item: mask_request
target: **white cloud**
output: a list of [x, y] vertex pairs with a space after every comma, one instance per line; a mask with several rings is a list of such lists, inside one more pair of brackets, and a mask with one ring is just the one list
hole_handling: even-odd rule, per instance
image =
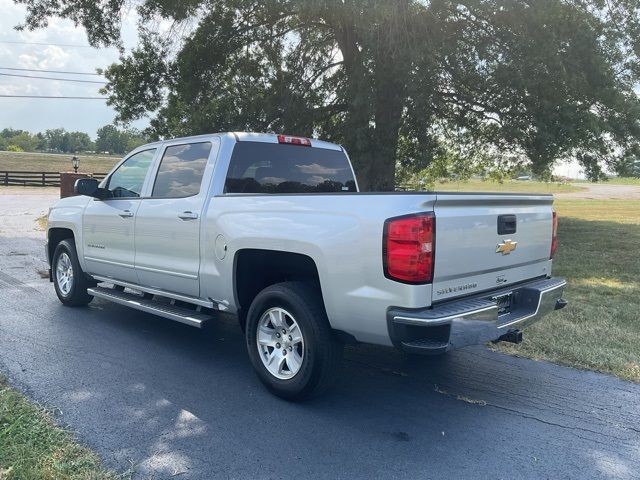
[[35, 53], [27, 53], [19, 55], [18, 59], [18, 63], [21, 68], [50, 69], [62, 68], [69, 63], [72, 56], [62, 48], [54, 45], [50, 45]]
[[[0, 40], [44, 43], [45, 45], [0, 44], [0, 67], [25, 68], [93, 72], [98, 68], [103, 68], [118, 60], [117, 49], [100, 49], [58, 46], [53, 44], [67, 44], [88, 45], [84, 29], [76, 27], [70, 20], [51, 19], [47, 28], [34, 31], [17, 31], [13, 28], [24, 20], [25, 8], [8, 0], [0, 0], [0, 10], [2, 14], [0, 21]], [[10, 127], [24, 129], [36, 132], [51, 128], [63, 127], [68, 130], [86, 131], [93, 137], [98, 128], [113, 121], [116, 112], [102, 100], [70, 100], [11, 98], [0, 98], [0, 128]], [[99, 84], [66, 82], [6, 76], [0, 76], [0, 94], [13, 95], [99, 96]], [[127, 49], [134, 47], [137, 41], [135, 14], [130, 14], [124, 22], [123, 37]], [[56, 76], [88, 80], [101, 80], [101, 77], [52, 74], [0, 70], [0, 72], [38, 76]], [[144, 127], [148, 121], [139, 121], [135, 126]]]

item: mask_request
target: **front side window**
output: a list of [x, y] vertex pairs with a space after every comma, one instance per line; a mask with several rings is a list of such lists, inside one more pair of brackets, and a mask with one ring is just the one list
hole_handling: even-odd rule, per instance
[[154, 156], [156, 149], [151, 149], [134, 154], [118, 167], [116, 171], [111, 176], [106, 187], [113, 198], [124, 198], [139, 197], [141, 193], [144, 182]]
[[200, 191], [202, 180], [212, 146], [211, 142], [201, 142], [167, 147], [161, 160], [152, 194], [152, 197], [175, 198], [197, 195]]

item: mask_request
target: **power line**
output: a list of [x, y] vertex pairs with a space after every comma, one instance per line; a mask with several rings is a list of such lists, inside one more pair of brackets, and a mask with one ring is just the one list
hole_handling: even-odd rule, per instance
[[86, 75], [101, 76], [101, 74], [97, 73], [86, 72], [64, 71], [55, 70], [35, 69], [22, 68], [8, 67], [0, 67], [0, 70], [21, 71], [33, 72], [54, 73], [64, 74], [77, 75]]
[[45, 99], [70, 99], [93, 100], [105, 100], [109, 97], [99, 97], [77, 96], [49, 96], [27, 95], [12, 95], [0, 94], [0, 98], [22, 98]]
[[25, 75], [6, 73], [0, 73], [0, 76], [4, 76], [15, 77], [36, 79], [47, 80], [51, 80], [62, 81], [83, 83], [100, 84], [105, 84], [107, 83], [102, 81], [98, 81], [75, 79], [71, 79], [51, 77], [33, 76], [29, 75]]
[[[0, 43], [10, 44], [27, 45], [50, 46], [70, 47], [81, 48], [96, 48], [89, 45], [75, 44], [52, 43], [46, 42], [32, 42], [18, 41], [0, 40]], [[112, 47], [105, 47], [108, 48], [114, 48]]]

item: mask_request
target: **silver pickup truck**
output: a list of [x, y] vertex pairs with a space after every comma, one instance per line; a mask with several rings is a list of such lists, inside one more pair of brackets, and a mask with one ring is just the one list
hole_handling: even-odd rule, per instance
[[222, 133], [163, 141], [139, 147], [122, 160], [99, 185], [94, 179], [81, 179], [75, 185], [77, 196], [59, 200], [49, 211], [46, 251], [57, 296], [64, 305], [81, 306], [97, 297], [201, 328], [223, 314], [236, 315], [245, 334], [249, 356], [261, 381], [275, 394], [295, 401], [321, 392], [338, 373], [343, 343], [362, 342], [395, 347], [411, 354], [439, 354], [468, 345], [499, 340], [520, 342], [522, 327], [567, 304], [561, 297], [566, 281], [551, 276], [552, 258], [556, 249], [557, 218], [552, 208], [553, 196], [540, 195], [415, 192], [361, 193], [344, 148], [314, 139], [267, 134]]

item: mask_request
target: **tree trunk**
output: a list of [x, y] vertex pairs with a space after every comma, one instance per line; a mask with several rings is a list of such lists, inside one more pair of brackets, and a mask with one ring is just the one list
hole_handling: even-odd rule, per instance
[[367, 64], [358, 45], [357, 32], [348, 14], [339, 18], [335, 32], [338, 45], [341, 50], [348, 79], [348, 110], [344, 128], [346, 144], [354, 162], [360, 191], [393, 191], [395, 187], [395, 172], [398, 138], [406, 95], [406, 80], [411, 62], [404, 44], [406, 40], [405, 21], [408, 10], [408, 2], [403, 0], [390, 5], [384, 4], [376, 15], [379, 22], [377, 34], [366, 39], [368, 43], [362, 50], [368, 52], [374, 62]]
[[530, 168], [533, 175], [536, 179], [541, 179], [547, 181], [551, 179], [551, 165], [553, 164], [553, 160], [550, 159], [543, 154], [538, 153], [540, 152], [530, 150], [528, 153], [529, 158], [531, 162]]
[[405, 76], [404, 72], [400, 72], [402, 64], [388, 62], [386, 60], [376, 65], [376, 74], [374, 92], [374, 116], [375, 128], [371, 135], [368, 156], [363, 163], [360, 183], [360, 189], [368, 191], [395, 191], [395, 172], [399, 132], [402, 121], [402, 116], [406, 90], [403, 80]]
[[401, 109], [388, 109], [383, 107], [378, 108], [376, 114], [376, 128], [372, 133], [370, 142], [364, 158], [359, 158], [357, 163], [360, 167], [358, 173], [358, 182], [361, 191], [393, 191], [395, 187], [395, 177], [396, 157], [398, 141], [398, 134], [401, 116]]

